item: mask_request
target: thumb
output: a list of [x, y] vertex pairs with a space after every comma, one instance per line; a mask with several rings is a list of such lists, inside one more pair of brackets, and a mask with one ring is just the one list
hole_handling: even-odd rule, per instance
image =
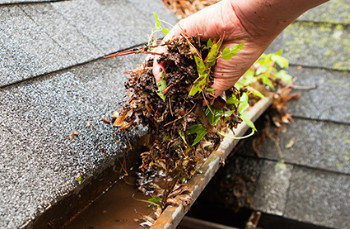
[[[154, 56], [153, 63], [153, 69], [152, 71], [155, 78], [157, 82], [160, 80], [162, 73], [162, 72], [165, 73], [165, 68], [163, 63], [159, 61], [160, 56]], [[167, 52], [167, 46], [165, 45], [161, 45], [154, 49], [154, 52], [166, 54]], [[176, 25], [164, 38], [162, 42], [164, 44], [165, 41], [168, 41], [174, 36]]]

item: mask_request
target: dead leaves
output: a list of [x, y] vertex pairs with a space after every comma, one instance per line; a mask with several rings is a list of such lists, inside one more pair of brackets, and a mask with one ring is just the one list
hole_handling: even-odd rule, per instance
[[79, 135], [79, 133], [75, 131], [73, 132], [69, 135], [69, 139], [72, 140], [74, 139], [74, 137]]
[[163, 3], [173, 11], [180, 18], [184, 18], [191, 15], [204, 8], [211, 5], [216, 3], [220, 1], [218, 0], [163, 0]]

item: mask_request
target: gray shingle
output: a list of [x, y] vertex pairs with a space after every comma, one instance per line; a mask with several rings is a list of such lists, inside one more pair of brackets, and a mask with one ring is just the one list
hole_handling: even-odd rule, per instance
[[[131, 2], [124, 0], [116, 4], [112, 1], [77, 0], [75, 1], [70, 1], [54, 3], [51, 5], [64, 16], [69, 21], [77, 27], [79, 31], [87, 37], [106, 54], [137, 44], [139, 44], [147, 41], [147, 34], [149, 34], [154, 24], [154, 16], [145, 12], [150, 12], [159, 8], [162, 3], [159, 1], [155, 1], [158, 7], [155, 9], [146, 6], [142, 11], [137, 9], [135, 6], [143, 1], [137, 1]], [[169, 17], [173, 19], [174, 21], [174, 17]]]
[[[15, 66], [19, 63], [15, 59], [10, 56], [5, 48], [0, 44], [0, 86], [5, 85], [10, 82], [14, 82], [19, 81], [23, 78], [22, 77], [19, 73], [20, 71]], [[1, 34], [2, 32], [0, 28], [0, 40], [4, 40], [5, 38], [5, 34]]]
[[2, 72], [0, 82], [2, 86], [43, 74], [55, 71], [101, 57], [110, 53], [142, 43], [147, 42], [149, 33], [154, 25], [153, 11], [160, 10], [162, 18], [175, 24], [175, 17], [165, 10], [161, 1], [152, 1], [152, 5], [141, 8], [135, 7], [141, 0], [132, 2], [124, 0], [119, 2], [104, 0], [97, 1], [93, 0], [75, 0], [41, 4], [15, 6], [7, 6], [0, 8], [0, 46], [2, 50], [0, 54], [0, 66], [6, 67]]
[[290, 61], [290, 63], [298, 65], [329, 68], [341, 70], [350, 70], [350, 41], [350, 28], [346, 26], [326, 24], [316, 24], [312, 22], [295, 22], [287, 27], [276, 39], [271, 45], [267, 51], [268, 52], [275, 52], [283, 48], [284, 54]]
[[220, 203], [230, 208], [237, 208], [238, 203], [242, 206], [247, 205], [251, 200], [255, 201], [253, 197], [256, 191], [257, 182], [264, 166], [264, 161], [256, 158], [250, 158], [237, 155], [229, 158], [225, 161], [225, 166], [220, 168], [217, 174], [208, 185], [205, 190], [201, 195], [206, 201], [214, 203]]
[[304, 222], [310, 222], [317, 225], [321, 225], [336, 228], [350, 228], [349, 222], [350, 220], [350, 176], [324, 172], [305, 168], [294, 167], [291, 178], [288, 199], [286, 205], [284, 216]]
[[310, 69], [306, 68], [298, 69], [293, 67], [288, 71], [292, 75], [298, 77], [298, 79], [295, 83], [296, 85], [307, 86], [317, 85], [317, 89], [307, 90], [294, 90], [302, 96], [298, 100], [292, 101], [288, 104], [288, 109], [293, 115], [315, 119], [328, 120], [336, 121], [337, 122], [350, 123], [350, 103], [347, 102], [350, 97], [350, 73], [340, 72], [318, 69]]
[[[282, 159], [287, 162], [310, 167], [319, 168], [350, 174], [350, 144], [346, 142], [350, 139], [350, 125], [341, 125], [329, 122], [325, 122], [305, 120], [295, 119], [295, 123], [289, 125], [286, 133], [282, 133], [280, 137], [280, 145], [283, 155]], [[263, 158], [279, 160], [278, 152], [273, 142], [267, 137], [259, 150]], [[253, 150], [248, 146], [244, 152], [240, 151], [239, 154], [254, 155]], [[286, 148], [286, 145], [294, 138], [294, 143], [291, 148]]]
[[[10, 75], [1, 75], [2, 81], [5, 84], [13, 83], [19, 78], [24, 79], [36, 75], [42, 74], [68, 66], [74, 62], [66, 51], [64, 50], [35, 24], [18, 6], [0, 8], [0, 28], [1, 32], [0, 43], [7, 55], [14, 60], [15, 64], [9, 63], [0, 63], [8, 67], [7, 71]], [[16, 72], [15, 77], [12, 77], [11, 73]]]
[[[244, 157], [240, 155], [235, 155], [234, 157], [227, 159], [225, 167], [220, 168], [219, 172], [209, 184], [203, 195], [205, 200], [214, 203], [221, 203], [229, 207], [236, 206], [233, 195], [240, 196], [241, 204], [266, 213], [279, 215], [283, 215], [286, 201], [291, 173], [293, 166], [291, 165], [285, 165], [285, 169], [275, 162], [257, 158], [248, 157]], [[240, 144], [239, 149], [243, 150], [242, 146], [246, 146], [246, 144]], [[245, 198], [245, 201], [241, 200]]]
[[[148, 17], [153, 19], [154, 17], [153, 13], [155, 13], [159, 16], [160, 20], [161, 20], [166, 22], [170, 24], [166, 25], [165, 25], [169, 30], [171, 27], [171, 25], [175, 25], [176, 24], [176, 20], [171, 11], [163, 4], [158, 3], [162, 1], [156, 0], [142, 0], [144, 1], [136, 0], [128, 0], [135, 8], [144, 14]], [[152, 20], [152, 28], [154, 25], [155, 20]], [[99, 0], [100, 2], [103, 1], [112, 1], [110, 0]]]
[[319, 22], [337, 23], [344, 24], [350, 24], [350, 14], [349, 16], [350, 8], [350, 1], [348, 0], [333, 0], [319, 6], [315, 8], [310, 10], [300, 17], [298, 20], [312, 21]]
[[61, 1], [63, 0], [0, 0], [0, 4], [9, 4], [24, 3], [37, 3], [44, 2], [42, 3], [46, 2]]
[[95, 59], [103, 55], [103, 53], [96, 48], [88, 39], [88, 38], [79, 33], [77, 29], [72, 25], [60, 14], [49, 4], [39, 4], [35, 5], [25, 5], [21, 7], [30, 18], [37, 24], [41, 31], [47, 34], [63, 49], [68, 53], [71, 58], [75, 60], [74, 64], [79, 63], [85, 62], [90, 60]]
[[276, 164], [276, 162], [264, 161], [264, 165], [261, 171], [259, 179], [257, 182], [256, 190], [253, 201], [252, 208], [262, 211], [266, 213], [277, 215], [282, 215], [284, 210], [287, 197], [287, 193], [290, 181], [291, 173], [293, 166], [291, 165], [284, 165]]
[[[115, 136], [116, 128], [101, 121], [101, 114], [109, 118], [112, 112], [119, 109], [124, 98], [124, 88], [123, 84], [125, 77], [124, 72], [133, 68], [132, 64], [138, 62], [138, 57], [127, 57], [118, 59], [103, 60], [77, 67], [69, 71], [48, 76], [43, 79], [32, 80], [0, 90], [0, 152], [0, 183], [0, 201], [7, 204], [0, 204], [0, 228], [17, 227], [34, 218], [47, 207], [78, 187], [75, 175], [82, 172], [84, 181], [94, 175], [113, 162], [115, 158], [128, 148], [124, 133], [120, 132]], [[76, 130], [80, 135], [69, 141], [69, 134]], [[131, 130], [129, 138], [133, 141], [135, 134], [140, 133], [140, 130]], [[92, 122], [91, 128], [86, 126], [88, 121]], [[106, 149], [106, 153], [101, 152], [102, 147]]]

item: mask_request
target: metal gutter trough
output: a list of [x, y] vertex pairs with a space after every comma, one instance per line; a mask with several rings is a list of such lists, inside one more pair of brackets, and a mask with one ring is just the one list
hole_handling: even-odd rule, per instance
[[[162, 213], [150, 229], [173, 229], [178, 225], [194, 202], [215, 174], [221, 165], [232, 151], [239, 141], [238, 139], [229, 138], [232, 137], [237, 138], [243, 136], [249, 128], [245, 123], [241, 123], [234, 131], [226, 135], [229, 137], [224, 137], [217, 151], [215, 151], [210, 155], [202, 166], [199, 172], [191, 178], [187, 185], [189, 192], [190, 193], [179, 195], [175, 198], [179, 206], [168, 206]], [[272, 103], [272, 99], [267, 97], [266, 97], [255, 104], [248, 112], [250, 119], [253, 121], [257, 120], [260, 116]]]

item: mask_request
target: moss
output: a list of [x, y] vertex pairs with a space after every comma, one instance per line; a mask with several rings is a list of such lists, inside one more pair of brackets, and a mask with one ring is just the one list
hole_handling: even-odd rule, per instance
[[335, 0], [331, 1], [327, 2], [329, 3], [324, 4], [309, 11], [300, 17], [300, 20], [314, 21], [321, 22], [335, 23], [350, 24], [350, 0]]
[[350, 41], [350, 28], [340, 25], [335, 25], [324, 23], [302, 22], [297, 22], [292, 24], [282, 33], [280, 38], [284, 46], [285, 54], [290, 60], [291, 63], [296, 64], [301, 64], [313, 66], [325, 67], [340, 70], [350, 70]]

